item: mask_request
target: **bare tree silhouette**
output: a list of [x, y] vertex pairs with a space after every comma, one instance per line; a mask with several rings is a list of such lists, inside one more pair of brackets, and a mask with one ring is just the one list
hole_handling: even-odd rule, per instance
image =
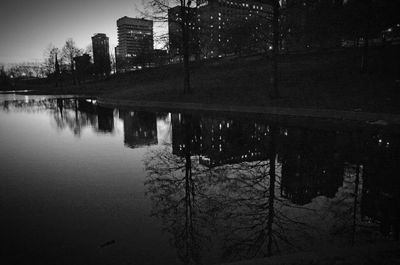
[[[173, 154], [169, 147], [154, 151], [146, 158], [145, 163], [148, 176], [146, 183], [148, 194], [154, 203], [153, 214], [162, 219], [167, 231], [174, 235], [174, 244], [182, 260], [187, 264], [199, 262], [207, 240], [213, 237], [219, 237], [223, 243], [222, 260], [246, 258], [271, 255], [280, 250], [279, 243], [283, 243], [295, 247], [286, 234], [288, 227], [295, 231], [308, 225], [290, 217], [282, 210], [277, 207], [277, 202], [280, 206], [293, 207], [284, 198], [276, 198], [276, 187], [279, 183], [275, 172], [277, 155], [276, 139], [279, 130], [271, 126], [269, 140], [269, 159], [265, 161], [241, 162], [232, 165], [226, 164], [214, 167], [203, 166], [199, 159], [195, 160], [191, 147], [193, 136], [193, 126], [188, 124], [190, 120], [189, 116], [183, 115], [183, 120], [185, 131], [184, 152], [178, 156]], [[196, 248], [199, 252], [192, 252], [187, 246]]]
[[192, 1], [188, 0], [175, 0], [171, 1], [167, 0], [150, 0], [146, 6], [152, 13], [144, 13], [149, 17], [153, 19], [157, 22], [169, 22], [168, 17], [168, 9], [174, 6], [180, 6], [180, 15], [179, 19], [174, 19], [174, 23], [178, 23], [181, 29], [182, 39], [182, 50], [181, 54], [183, 55], [183, 90], [184, 94], [192, 93], [190, 82], [190, 64], [189, 33], [190, 29], [189, 20], [189, 13], [188, 9], [191, 8]]
[[74, 58], [75, 57], [82, 55], [83, 51], [77, 47], [73, 39], [69, 38], [70, 39], [67, 39], [62, 49], [62, 57], [65, 63], [69, 65], [71, 74], [72, 76], [73, 84], [76, 85], [75, 67]]
[[202, 229], [206, 224], [207, 220], [204, 208], [202, 191], [204, 188], [204, 182], [201, 178], [202, 173], [197, 166], [193, 168], [192, 155], [190, 148], [190, 142], [192, 138], [191, 118], [188, 114], [184, 116], [185, 132], [185, 144], [184, 157], [174, 156], [168, 146], [150, 153], [145, 162], [145, 167], [148, 173], [147, 179], [145, 183], [147, 187], [147, 194], [151, 199], [153, 203], [153, 207], [152, 214], [162, 220], [164, 224], [164, 230], [172, 234], [173, 238], [173, 244], [177, 251], [178, 256], [184, 264], [201, 264], [201, 253], [203, 249], [202, 242], [208, 238], [204, 229]]

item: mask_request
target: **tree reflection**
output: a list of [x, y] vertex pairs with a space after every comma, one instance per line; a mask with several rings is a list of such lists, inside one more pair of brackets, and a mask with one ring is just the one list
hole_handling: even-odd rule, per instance
[[366, 157], [363, 173], [362, 200], [361, 203], [361, 214], [364, 220], [379, 222], [379, 226], [380, 232], [389, 237], [399, 240], [400, 210], [400, 181], [398, 177], [400, 169], [399, 159], [400, 157], [400, 142], [398, 137], [392, 137], [389, 135], [379, 134], [370, 138], [366, 145], [371, 154]]
[[290, 217], [284, 212], [292, 205], [282, 198], [276, 198], [276, 188], [278, 184], [277, 171], [281, 168], [276, 165], [277, 157], [277, 139], [279, 131], [275, 126], [268, 126], [268, 134], [265, 138], [268, 143], [260, 143], [269, 147], [267, 154], [268, 160], [244, 161], [232, 165], [228, 164], [207, 167], [193, 154], [200, 150], [192, 151], [193, 143], [199, 128], [205, 126], [199, 126], [191, 116], [185, 115], [180, 119], [179, 135], [185, 139], [173, 148], [178, 151], [172, 152], [170, 147], [159, 149], [150, 153], [145, 162], [148, 177], [146, 183], [148, 194], [153, 202], [153, 214], [162, 220], [165, 230], [172, 234], [174, 239], [174, 244], [182, 261], [186, 264], [201, 262], [201, 254], [207, 241], [213, 239], [223, 241], [222, 252], [222, 260], [236, 259], [271, 255], [280, 249], [279, 245], [283, 242], [287, 245], [293, 245], [290, 239], [286, 235], [286, 229], [297, 230], [299, 226], [305, 227], [305, 224]]
[[5, 111], [36, 113], [37, 112], [49, 112], [55, 122], [56, 126], [61, 130], [68, 129], [73, 132], [74, 136], [79, 137], [85, 127], [91, 127], [98, 133], [114, 133], [114, 110], [97, 105], [95, 100], [89, 99], [65, 98], [55, 98], [33, 99], [26, 98], [25, 100], [7, 100], [1, 103]]
[[[270, 125], [267, 138], [269, 149], [267, 152], [268, 159], [264, 161], [246, 162], [229, 168], [230, 173], [227, 176], [225, 187], [226, 201], [225, 210], [222, 218], [226, 224], [224, 240], [225, 244], [224, 259], [228, 259], [233, 260], [238, 259], [270, 256], [280, 251], [282, 247], [296, 247], [294, 239], [290, 232], [297, 231], [301, 231], [310, 228], [307, 224], [288, 214], [291, 208], [300, 208], [307, 211], [306, 207], [296, 206], [292, 204], [285, 199], [280, 197], [277, 188], [280, 184], [280, 177], [281, 165], [277, 164], [277, 142], [279, 134], [279, 129], [274, 125]], [[306, 233], [297, 233], [298, 236], [306, 236]]]
[[317, 196], [323, 195], [330, 198], [334, 197], [339, 187], [343, 181], [344, 165], [343, 156], [338, 147], [338, 137], [336, 133], [304, 129], [290, 128], [285, 130], [281, 138], [280, 156], [282, 163], [282, 195], [288, 198], [294, 203], [303, 205], [308, 203]]
[[146, 158], [145, 165], [148, 172], [148, 177], [145, 183], [147, 187], [149, 195], [153, 203], [153, 209], [152, 214], [162, 220], [165, 231], [169, 232], [173, 237], [173, 244], [177, 250], [178, 256], [184, 264], [197, 264], [201, 263], [201, 256], [202, 246], [201, 241], [205, 240], [207, 236], [202, 228], [206, 223], [204, 211], [201, 198], [204, 187], [204, 183], [200, 177], [201, 173], [197, 169], [193, 170], [191, 143], [193, 128], [190, 115], [184, 115], [182, 121], [185, 128], [185, 133], [184, 156], [174, 156], [168, 146], [153, 152]]
[[[175, 247], [184, 263], [199, 263], [206, 244], [213, 246], [212, 256], [218, 253], [223, 261], [269, 256], [282, 252], [304, 249], [309, 250], [322, 244], [341, 245], [351, 245], [374, 238], [373, 231], [377, 220], [383, 232], [395, 234], [398, 228], [395, 224], [398, 213], [394, 207], [398, 202], [395, 187], [389, 188], [386, 178], [383, 186], [376, 176], [393, 174], [395, 167], [391, 158], [399, 154], [388, 149], [388, 140], [381, 139], [381, 152], [374, 151], [373, 145], [366, 144], [372, 135], [355, 131], [315, 130], [285, 127], [260, 121], [252, 121], [206, 117], [193, 117], [188, 115], [172, 114], [172, 145], [152, 151], [146, 161], [148, 194], [154, 203], [153, 213], [163, 221], [165, 229], [173, 235]], [[371, 199], [378, 198], [378, 207], [373, 207]], [[390, 146], [398, 146], [390, 139]], [[216, 246], [211, 242], [219, 242]]]
[[85, 127], [90, 127], [99, 133], [112, 133], [114, 130], [114, 116], [113, 109], [103, 107], [96, 105], [94, 100], [88, 99], [57, 99], [57, 108], [52, 110], [54, 119], [58, 128], [63, 129], [67, 128], [71, 130], [75, 136], [79, 137]]

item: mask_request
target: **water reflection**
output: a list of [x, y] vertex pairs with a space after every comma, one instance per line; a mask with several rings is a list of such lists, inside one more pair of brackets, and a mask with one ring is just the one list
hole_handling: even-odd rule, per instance
[[206, 217], [210, 214], [205, 206], [203, 201], [204, 197], [202, 193], [206, 188], [205, 183], [200, 176], [204, 174], [196, 167], [193, 171], [193, 164], [198, 164], [191, 159], [193, 151], [191, 143], [194, 136], [194, 131], [192, 119], [191, 115], [184, 115], [180, 117], [182, 144], [177, 157], [167, 146], [153, 151], [146, 157], [145, 164], [148, 173], [148, 177], [145, 183], [148, 189], [148, 193], [153, 203], [153, 215], [162, 220], [164, 230], [168, 232], [172, 235], [172, 244], [176, 248], [178, 257], [185, 264], [197, 264], [201, 263], [201, 253], [203, 249], [204, 242], [210, 232], [204, 228], [208, 227]]
[[[349, 246], [360, 242], [375, 241], [382, 237], [399, 239], [399, 180], [394, 177], [398, 171], [399, 145], [397, 135], [379, 131], [341, 129], [313, 129], [285, 126], [264, 121], [254, 121], [207, 116], [190, 116], [182, 114], [172, 114], [172, 149], [162, 148], [147, 158], [146, 167], [149, 173], [147, 184], [150, 198], [154, 201], [154, 214], [162, 218], [167, 230], [177, 238], [177, 233], [184, 231], [202, 231], [203, 247], [196, 246], [196, 253], [183, 259], [185, 264], [200, 264], [199, 257], [208, 257], [214, 250], [203, 250], [215, 241], [219, 242], [221, 262], [225, 261], [265, 256], [299, 250], [307, 250], [324, 245]], [[175, 244], [177, 250], [187, 254], [194, 233], [190, 233], [184, 237], [179, 237], [183, 244]], [[172, 220], [164, 216], [159, 213], [174, 212]], [[181, 213], [176, 208], [180, 202], [185, 204]], [[193, 215], [202, 221], [193, 222]], [[177, 220], [186, 220], [185, 225]]]
[[344, 165], [345, 161], [339, 149], [338, 142], [339, 135], [335, 132], [326, 132], [322, 133], [314, 130], [290, 128], [285, 130], [283, 135], [281, 135], [280, 148], [280, 160], [282, 164], [282, 177], [281, 184], [282, 196], [286, 197], [294, 203], [302, 205], [309, 203], [314, 198], [321, 195], [331, 198], [336, 194], [339, 187], [343, 183]]
[[47, 111], [59, 129], [68, 129], [78, 138], [86, 127], [100, 134], [111, 134], [118, 130], [118, 123], [123, 122], [123, 145], [134, 149], [149, 146], [143, 159], [147, 175], [144, 183], [147, 196], [152, 202], [152, 215], [159, 220], [164, 231], [171, 236], [171, 244], [183, 264], [197, 264], [221, 262], [267, 256], [301, 250], [310, 250], [324, 246], [349, 246], [364, 242], [378, 241], [385, 237], [399, 239], [400, 203], [400, 182], [398, 178], [400, 151], [399, 133], [387, 130], [364, 127], [349, 128], [338, 126], [328, 128], [314, 124], [313, 128], [276, 123], [253, 117], [227, 117], [215, 114], [159, 113], [126, 109], [116, 110], [99, 106], [94, 100], [80, 99], [45, 99], [39, 100], [5, 101], [1, 103], [4, 112], [22, 111], [29, 112]]
[[139, 111], [128, 111], [124, 110], [119, 112], [119, 117], [123, 120], [124, 126], [124, 141], [125, 145], [131, 148], [140, 147], [146, 145], [154, 145], [158, 143], [157, 138], [157, 133], [156, 114], [151, 112]]

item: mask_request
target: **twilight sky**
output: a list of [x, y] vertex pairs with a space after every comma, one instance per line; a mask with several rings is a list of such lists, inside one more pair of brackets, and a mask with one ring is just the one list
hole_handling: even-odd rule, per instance
[[117, 44], [117, 33], [116, 20], [123, 16], [137, 17], [141, 15], [137, 10], [142, 8], [142, 0], [70, 0], [66, 1], [54, 0], [13, 0], [11, 1], [5, 1], [0, 6], [0, 63], [10, 63], [43, 60], [44, 50], [52, 43], [57, 47], [61, 48], [67, 38], [73, 38], [79, 48], [86, 48], [91, 42], [91, 37], [96, 33], [106, 33], [110, 38], [110, 49], [113, 49]]

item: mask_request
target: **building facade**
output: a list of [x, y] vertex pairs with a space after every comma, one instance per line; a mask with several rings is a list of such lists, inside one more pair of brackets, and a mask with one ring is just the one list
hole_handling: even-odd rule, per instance
[[[183, 53], [182, 28], [182, 6], [176, 6], [168, 9], [168, 21], [169, 43], [169, 53], [172, 58], [176, 58], [180, 60]], [[188, 22], [189, 31], [188, 32], [188, 37], [190, 54], [195, 55], [199, 54], [199, 43], [197, 23], [197, 8], [187, 7], [185, 10]]]
[[140, 18], [131, 18], [126, 16], [117, 20], [118, 36], [118, 45], [116, 48], [117, 71], [127, 71], [149, 66], [151, 62], [151, 57], [153, 50], [153, 21]]
[[[259, 52], [268, 50], [271, 44], [271, 38], [272, 30], [271, 26], [272, 16], [272, 6], [269, 0], [253, 0], [249, 1], [237, 0], [197, 0], [195, 8], [188, 8], [188, 26], [191, 36], [190, 41], [195, 44], [191, 51], [199, 54], [201, 58], [221, 57], [233, 53], [238, 54]], [[170, 43], [170, 52], [175, 53], [180, 43], [174, 44], [174, 40], [179, 38], [173, 37], [182, 31], [171, 25], [171, 21], [175, 21], [180, 19], [179, 14], [180, 7], [173, 7], [169, 12], [169, 29]]]
[[97, 75], [106, 76], [110, 75], [111, 69], [111, 64], [109, 50], [109, 38], [105, 35], [107, 34], [100, 33], [93, 35], [92, 40], [93, 57], [94, 63], [94, 71]]
[[84, 55], [77, 56], [73, 58], [73, 59], [75, 66], [75, 77], [77, 82], [80, 83], [84, 81], [85, 81], [85, 79], [91, 75], [92, 71], [92, 69], [91, 58], [89, 54], [82, 54]]
[[197, 17], [200, 33], [200, 46], [203, 57], [220, 57], [224, 55], [233, 53], [237, 54], [258, 52], [267, 50], [271, 43], [271, 37], [272, 31], [271, 27], [272, 15], [272, 6], [268, 0], [254, 0], [250, 1], [236, 0], [197, 0], [197, 6], [198, 12]]
[[343, 22], [343, 17], [341, 17], [343, 13], [343, 0], [320, 1], [318, 0], [286, 0], [282, 6], [281, 13], [281, 38], [283, 42], [281, 48], [287, 51], [297, 51], [311, 49], [320, 49], [340, 47], [341, 45]]

